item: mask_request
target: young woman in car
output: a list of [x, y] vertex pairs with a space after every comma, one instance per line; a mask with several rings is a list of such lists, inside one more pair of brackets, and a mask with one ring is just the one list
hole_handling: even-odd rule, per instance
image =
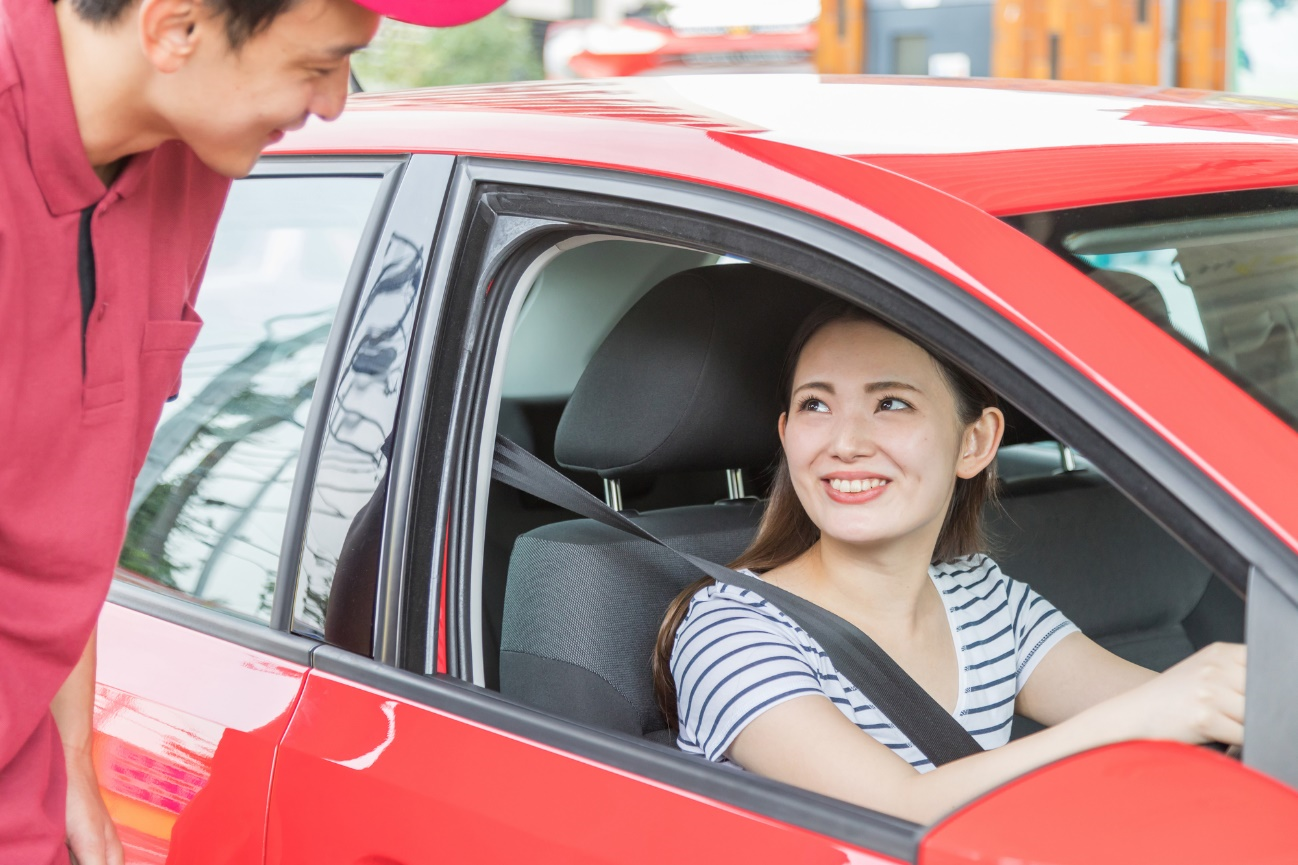
[[[929, 823], [965, 801], [1032, 768], [1092, 747], [1137, 738], [1241, 743], [1244, 705], [1244, 646], [1216, 643], [1159, 675], [1123, 660], [1089, 640], [1044, 598], [1004, 574], [982, 551], [981, 511], [994, 491], [994, 460], [1005, 422], [991, 391], [848, 303], [835, 302], [813, 313], [795, 339], [779, 428], [783, 451], [767, 509], [754, 542], [733, 565], [834, 612], [866, 632], [987, 750], [936, 768], [897, 728], [839, 673], [814, 641], [773, 605], [742, 589], [705, 579], [677, 597], [663, 624], [654, 661], [659, 701], [686, 751], [910, 820]], [[1037, 734], [1009, 742], [1014, 711], [1048, 726]]]

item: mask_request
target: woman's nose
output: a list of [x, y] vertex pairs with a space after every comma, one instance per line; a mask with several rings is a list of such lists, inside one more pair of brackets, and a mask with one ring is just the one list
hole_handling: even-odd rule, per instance
[[852, 460], [873, 454], [876, 444], [869, 419], [850, 414], [846, 414], [837, 419], [830, 443], [831, 455], [844, 460]]

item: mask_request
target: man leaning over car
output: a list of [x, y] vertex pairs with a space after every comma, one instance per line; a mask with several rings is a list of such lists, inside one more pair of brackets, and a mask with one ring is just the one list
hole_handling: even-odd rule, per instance
[[351, 54], [371, 41], [382, 13], [417, 23], [447, 26], [482, 16], [501, 0], [73, 0], [0, 0], [0, 433], [0, 798], [0, 861], [8, 865], [67, 863], [70, 852], [80, 865], [120, 864], [123, 852], [99, 792], [90, 755], [95, 675], [95, 626], [125, 531], [126, 506], [164, 401], [177, 390], [180, 365], [201, 324], [192, 306], [230, 178], [247, 174], [263, 148], [315, 115], [329, 121], [344, 108]]

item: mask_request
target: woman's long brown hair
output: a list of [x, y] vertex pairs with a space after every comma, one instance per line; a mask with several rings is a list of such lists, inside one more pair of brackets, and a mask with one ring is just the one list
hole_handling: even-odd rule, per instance
[[[790, 562], [809, 550], [821, 534], [804, 509], [793, 486], [786, 458], [780, 453], [767, 504], [753, 542], [729, 567], [736, 570], [747, 569], [760, 574]], [[995, 462], [971, 479], [958, 478], [934, 551], [932, 562], [946, 562], [981, 551], [987, 546], [982, 521], [983, 509], [995, 496]], [[677, 695], [670, 665], [676, 634], [697, 591], [715, 582], [712, 577], [703, 577], [685, 588], [668, 607], [657, 637], [653, 662], [655, 698], [672, 731], [678, 730]], [[813, 311], [795, 334], [785, 363], [781, 384], [784, 406], [789, 405], [797, 361], [808, 342], [827, 325], [838, 322], [872, 322], [888, 329], [892, 327], [845, 301], [830, 301]], [[961, 424], [969, 425], [979, 418], [985, 408], [997, 406], [996, 394], [984, 384], [934, 356], [934, 360], [954, 397]]]

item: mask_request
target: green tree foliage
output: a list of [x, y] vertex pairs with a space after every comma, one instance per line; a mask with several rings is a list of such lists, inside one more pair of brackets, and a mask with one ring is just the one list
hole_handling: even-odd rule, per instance
[[540, 59], [533, 39], [531, 22], [510, 16], [502, 10], [467, 25], [442, 29], [416, 27], [389, 20], [385, 21], [372, 45], [354, 58], [354, 72], [366, 91], [371, 91], [439, 85], [458, 85], [542, 78]]

